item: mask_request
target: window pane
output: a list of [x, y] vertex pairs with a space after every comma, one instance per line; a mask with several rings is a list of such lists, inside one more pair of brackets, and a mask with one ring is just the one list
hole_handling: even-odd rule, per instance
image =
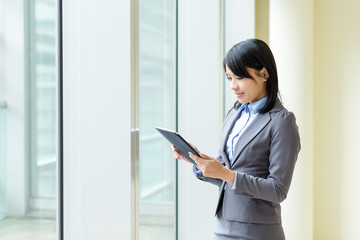
[[[6, 198], [6, 149], [6, 114], [6, 108], [5, 103], [0, 101], [0, 221], [2, 220], [6, 217], [6, 213], [7, 211], [6, 207], [7, 203]], [[0, 238], [1, 236], [1, 230], [0, 232]], [[1, 222], [0, 222], [0, 226], [1, 226]]]
[[[56, 75], [55, 56], [56, 52], [55, 39], [55, 29], [56, 19], [55, 0], [34, 0], [33, 11], [30, 12], [30, 25], [29, 27], [30, 41], [30, 130], [31, 142], [30, 140], [31, 164], [31, 192], [32, 206], [37, 205], [37, 200], [55, 200], [56, 194], [56, 108], [55, 104], [56, 96]], [[55, 210], [54, 205], [51, 210]]]
[[153, 128], [158, 126], [175, 129], [176, 125], [176, 0], [139, 0], [139, 92], [140, 156], [140, 206], [139, 227], [141, 240], [167, 240], [176, 239], [176, 163], [171, 153], [169, 143]]
[[[8, 103], [8, 109], [1, 109], [0, 118], [0, 239], [30, 240], [41, 239], [53, 240], [57, 239], [56, 227], [57, 223], [56, 215], [57, 205], [57, 108], [56, 100], [57, 94], [57, 71], [56, 64], [57, 50], [56, 43], [57, 15], [56, 0], [28, 0], [26, 5], [25, 32], [25, 50], [24, 55], [26, 60], [24, 84], [26, 91], [25, 116], [16, 116], [25, 128], [20, 136], [26, 141], [18, 140], [17, 144], [25, 144], [25, 146], [6, 146], [4, 136], [11, 136], [14, 132], [19, 133], [13, 126], [9, 126], [6, 116], [13, 118], [12, 103]], [[15, 159], [7, 158], [8, 154], [3, 153], [13, 151], [16, 147], [26, 149], [22, 159]], [[18, 173], [22, 174], [18, 185], [6, 181], [7, 177]], [[6, 47], [11, 48], [12, 44], [6, 43]], [[24, 93], [20, 86], [18, 92]], [[11, 82], [10, 78], [5, 80]]]

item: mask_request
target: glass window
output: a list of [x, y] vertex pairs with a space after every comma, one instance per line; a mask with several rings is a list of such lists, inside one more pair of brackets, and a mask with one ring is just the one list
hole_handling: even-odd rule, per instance
[[[18, 140], [17, 144], [25, 144], [26, 153], [22, 160], [17, 159], [17, 165], [11, 164], [15, 159], [7, 158], [6, 151], [15, 150], [17, 146], [6, 146], [6, 135], [10, 136], [15, 129], [6, 124], [6, 114], [12, 114], [11, 109], [12, 103], [8, 103], [8, 109], [0, 109], [0, 239], [28, 240], [37, 239], [57, 239], [57, 178], [57, 123], [57, 71], [56, 62], [57, 52], [56, 37], [57, 11], [56, 0], [31, 0], [26, 2], [25, 37], [25, 50], [24, 54], [26, 61], [24, 84], [26, 88], [25, 116], [17, 116], [25, 127], [22, 136], [25, 141]], [[24, 176], [19, 181], [21, 187], [16, 189], [6, 181], [6, 177], [22, 171], [24, 169]], [[5, 47], [12, 48], [11, 44], [7, 43]], [[18, 211], [17, 207], [25, 210]], [[19, 93], [23, 92], [20, 86]], [[6, 79], [9, 83], [12, 79]], [[25, 196], [20, 198], [17, 196]]]
[[55, 210], [56, 202], [56, 117], [56, 67], [55, 62], [56, 58], [55, 33], [56, 15], [55, 0], [37, 0], [33, 1], [34, 6], [30, 12], [29, 39], [30, 66], [29, 70], [30, 76], [30, 134], [30, 158], [31, 166], [30, 175], [31, 179], [30, 194], [31, 200], [30, 209], [37, 209], [39, 201], [46, 202], [48, 210]]
[[[7, 210], [6, 209], [7, 202], [6, 199], [6, 144], [6, 112], [6, 106], [5, 102], [0, 102], [0, 221], [2, 220], [6, 217]], [[0, 238], [1, 236], [1, 230], [0, 232]], [[0, 222], [0, 226], [1, 226], [1, 222]]]
[[140, 192], [139, 215], [139, 235], [141, 240], [167, 240], [176, 239], [176, 162], [172, 155], [169, 143], [153, 128], [157, 126], [176, 129], [176, 0], [139, 0], [139, 123], [140, 129], [139, 164]]

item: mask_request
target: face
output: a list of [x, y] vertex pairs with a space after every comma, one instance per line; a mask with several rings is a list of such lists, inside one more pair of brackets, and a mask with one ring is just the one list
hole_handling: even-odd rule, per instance
[[233, 74], [226, 64], [226, 75], [228, 79], [231, 90], [233, 90], [238, 100], [241, 104], [248, 103], [252, 103], [266, 96], [267, 96], [266, 86], [266, 82], [268, 78], [267, 72], [265, 68], [259, 71], [251, 68], [247, 68], [248, 72], [254, 79], [248, 78], [241, 78]]

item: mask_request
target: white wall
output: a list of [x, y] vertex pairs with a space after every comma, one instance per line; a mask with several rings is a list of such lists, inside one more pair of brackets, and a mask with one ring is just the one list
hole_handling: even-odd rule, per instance
[[270, 45], [277, 63], [279, 79], [279, 86], [283, 101], [285, 107], [294, 112], [299, 128], [302, 146], [295, 169], [292, 184], [287, 198], [282, 205], [283, 226], [287, 239], [295, 240], [312, 239], [313, 225], [313, 0], [277, 0], [275, 1], [270, 1], [270, 38]]
[[6, 14], [5, 7], [5, 2], [4, 0], [0, 0], [0, 101], [4, 101], [5, 99], [5, 69], [6, 71], [5, 64], [5, 49], [6, 51], [5, 44], [5, 12]]
[[[204, 0], [198, 1], [184, 0], [179, 2], [179, 57], [179, 100], [179, 132], [203, 152], [212, 156], [216, 156], [219, 145], [222, 109], [221, 94], [221, 83], [219, 77], [220, 66], [219, 7], [219, 0]], [[178, 193], [179, 209], [179, 240], [185, 240], [196, 239], [203, 240], [212, 238], [215, 227], [215, 211], [218, 193], [218, 188], [213, 185], [197, 180], [193, 174], [191, 165], [180, 160], [178, 177], [179, 185]]]
[[63, 4], [64, 20], [64, 144], [65, 234], [65, 240], [130, 239], [131, 228], [130, 221], [131, 192], [130, 185], [130, 1], [108, 0], [105, 5], [103, 1], [65, 0]]
[[360, 67], [360, 30], [359, 25], [360, 17], [359, 13], [360, 5], [359, 0], [330, 1], [322, 0], [316, 0], [314, 6], [314, 92], [314, 128], [315, 132], [314, 147], [314, 239], [324, 239], [333, 240], [342, 239], [351, 240], [360, 239], [360, 230], [359, 226], [360, 218], [360, 191], [358, 173], [360, 166], [359, 155], [360, 143], [359, 139], [360, 131], [360, 109], [358, 105], [360, 100], [359, 90], [360, 84], [357, 72]]
[[[225, 27], [225, 54], [230, 50], [232, 46], [238, 43], [247, 39], [255, 37], [255, 0], [240, 1], [236, 0], [225, 0], [225, 18], [224, 23]], [[225, 97], [225, 114], [232, 107], [237, 99], [235, 95], [228, 85], [228, 81], [225, 79]], [[221, 68], [223, 78], [225, 75], [223, 69]], [[222, 67], [222, 61], [220, 66]]]

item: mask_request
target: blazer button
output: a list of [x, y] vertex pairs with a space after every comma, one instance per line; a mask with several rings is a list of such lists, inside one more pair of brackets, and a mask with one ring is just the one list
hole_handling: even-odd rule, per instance
[[244, 192], [240, 194], [243, 196], [253, 198], [254, 196]]

